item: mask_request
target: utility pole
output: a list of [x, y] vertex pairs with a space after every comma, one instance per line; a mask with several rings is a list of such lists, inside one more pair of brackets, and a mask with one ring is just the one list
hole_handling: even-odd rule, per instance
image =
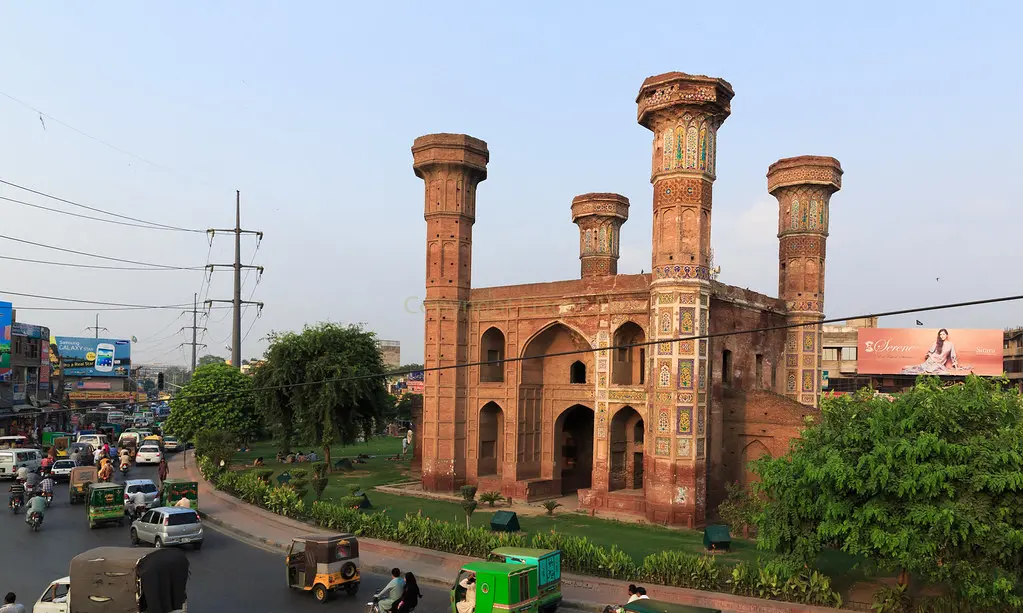
[[99, 315], [97, 312], [95, 320], [96, 324], [97, 325], [84, 328], [86, 331], [95, 330], [95, 338], [98, 339], [100, 331], [109, 331], [107, 328], [99, 326]]
[[211, 264], [206, 267], [212, 273], [217, 268], [234, 268], [234, 288], [232, 300], [206, 300], [204, 304], [209, 305], [216, 302], [231, 303], [233, 307], [232, 344], [232, 356], [231, 363], [234, 368], [241, 368], [241, 312], [243, 304], [255, 304], [260, 312], [263, 307], [263, 302], [242, 301], [241, 294], [242, 290], [241, 273], [242, 269], [256, 269], [261, 276], [264, 269], [260, 266], [242, 265], [241, 260], [241, 235], [246, 234], [255, 234], [261, 241], [264, 234], [260, 231], [246, 230], [241, 229], [240, 212], [240, 191], [236, 191], [236, 226], [232, 229], [213, 229], [208, 232], [215, 235], [216, 232], [229, 232], [235, 234], [235, 256], [233, 264]]
[[[192, 313], [193, 317], [193, 326], [183, 326], [178, 332], [188, 329], [192, 329], [192, 339], [191, 343], [183, 343], [180, 345], [191, 345], [192, 351], [191, 370], [194, 374], [197, 362], [197, 347], [201, 346], [204, 347], [208, 346], [197, 342], [197, 333], [200, 329], [205, 331], [207, 328], [198, 326], [198, 313], [197, 292], [194, 296]], [[189, 311], [182, 311], [186, 313]]]

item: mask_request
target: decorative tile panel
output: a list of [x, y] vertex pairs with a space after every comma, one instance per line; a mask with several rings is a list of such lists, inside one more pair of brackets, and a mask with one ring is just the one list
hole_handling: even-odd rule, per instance
[[696, 458], [702, 458], [705, 456], [706, 440], [703, 438], [696, 438]]
[[702, 390], [707, 388], [707, 373], [708, 371], [707, 360], [705, 359], [701, 359], [699, 368], [698, 377], [698, 388]]
[[694, 340], [684, 340], [679, 342], [679, 353], [683, 355], [692, 355], [694, 351]]
[[806, 331], [803, 335], [803, 350], [809, 352], [813, 352], [816, 345], [816, 333], [813, 331]]
[[658, 415], [658, 432], [665, 433], [670, 432], [670, 413], [666, 410], [661, 410]]
[[802, 370], [802, 392], [812, 392], [816, 390], [815, 379], [815, 370]]
[[658, 355], [672, 355], [672, 342], [664, 342], [657, 345], [658, 349], [657, 351]]
[[641, 391], [613, 389], [609, 391], [608, 397], [610, 401], [629, 402], [644, 402], [646, 399], [646, 392]]
[[606, 373], [598, 373], [598, 379], [597, 383], [599, 387], [606, 387], [608, 383], [608, 378]]
[[817, 360], [814, 355], [802, 355], [802, 366], [808, 368], [815, 368]]
[[681, 292], [679, 295], [679, 303], [687, 305], [694, 305], [697, 303], [696, 294], [692, 293]]
[[608, 369], [608, 365], [609, 363], [607, 359], [599, 359], [597, 363], [598, 369], [598, 371], [602, 371], [606, 372]]
[[671, 404], [674, 400], [672, 392], [656, 392], [655, 397], [658, 404]]
[[708, 347], [708, 342], [705, 338], [699, 341], [699, 355], [702, 357], [707, 357]]
[[681, 404], [687, 404], [685, 405], [693, 404], [694, 396], [692, 392], [679, 392], [677, 395], [678, 403]]
[[670, 387], [671, 381], [671, 360], [659, 359], [657, 367], [658, 371], [658, 387]]
[[690, 359], [679, 360], [678, 389], [693, 389], [694, 365], [694, 360]]
[[679, 335], [690, 335], [695, 333], [695, 308], [679, 308]]
[[700, 325], [699, 334], [708, 334], [709, 330], [708, 317], [709, 311], [704, 304], [704, 308], [701, 310], [700, 317]]
[[675, 300], [675, 296], [674, 292], [664, 293], [658, 294], [658, 304], [672, 304]]
[[798, 355], [794, 354], [786, 354], [786, 367], [791, 368], [796, 368], [799, 364], [798, 359]]
[[796, 392], [797, 384], [797, 378], [794, 372], [787, 373], [786, 390], [788, 392]]
[[796, 353], [798, 345], [797, 332], [788, 332], [786, 340], [786, 351], [789, 353]]
[[697, 409], [697, 435], [701, 436], [705, 435], [706, 423], [706, 409], [699, 407]]
[[676, 440], [676, 454], [678, 458], [691, 458], [692, 454], [692, 438], [677, 437]]
[[677, 408], [676, 419], [676, 434], [690, 434], [692, 430], [693, 407], [689, 406], [681, 406]]
[[657, 437], [656, 440], [655, 451], [655, 455], [663, 457], [670, 457], [671, 453], [671, 445], [670, 438], [666, 437]]
[[672, 309], [668, 308], [662, 308], [659, 312], [659, 333], [669, 335], [672, 333], [672, 325], [671, 321], [672, 317]]

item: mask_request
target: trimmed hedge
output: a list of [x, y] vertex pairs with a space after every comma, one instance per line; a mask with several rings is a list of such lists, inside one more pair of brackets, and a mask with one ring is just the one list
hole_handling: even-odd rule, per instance
[[716, 557], [676, 551], [664, 551], [649, 555], [640, 564], [616, 546], [608, 548], [594, 544], [589, 539], [555, 532], [532, 534], [493, 532], [482, 526], [471, 527], [432, 519], [418, 514], [409, 514], [396, 522], [382, 512], [364, 512], [348, 504], [317, 501], [307, 508], [293, 485], [271, 485], [254, 471], [239, 473], [221, 470], [206, 458], [199, 458], [198, 465], [204, 477], [216, 487], [249, 502], [285, 516], [305, 519], [330, 530], [477, 558], [486, 558], [492, 549], [509, 546], [557, 549], [562, 552], [562, 564], [567, 571], [619, 580], [638, 581], [699, 590], [729, 592], [746, 596], [837, 607], [841, 606], [841, 596], [831, 588], [831, 579], [822, 573], [774, 561], [742, 562], [732, 568], [721, 565]]

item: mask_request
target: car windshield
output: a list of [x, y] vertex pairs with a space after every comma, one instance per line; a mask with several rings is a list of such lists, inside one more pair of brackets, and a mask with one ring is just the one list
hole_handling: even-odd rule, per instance
[[61, 460], [54, 463], [54, 468], [71, 468], [75, 466], [74, 461], [68, 460]]
[[198, 516], [193, 512], [185, 512], [181, 513], [169, 514], [167, 524], [171, 526], [194, 524], [198, 522]]
[[169, 437], [165, 437], [164, 440], [166, 442], [177, 442], [177, 441], [176, 437], [168, 436]]
[[129, 485], [127, 489], [128, 493], [132, 493], [141, 492], [147, 494], [154, 493], [158, 491], [154, 483], [147, 483], [145, 484]]
[[140, 450], [141, 453], [158, 453], [159, 451], [157, 447], [144, 446]]

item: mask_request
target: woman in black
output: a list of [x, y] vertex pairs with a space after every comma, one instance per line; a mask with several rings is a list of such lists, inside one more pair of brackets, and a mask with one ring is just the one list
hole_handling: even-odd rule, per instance
[[417, 605], [419, 599], [422, 595], [418, 586], [416, 578], [412, 572], [405, 573], [405, 586], [401, 598], [394, 606], [391, 613], [410, 613]]

